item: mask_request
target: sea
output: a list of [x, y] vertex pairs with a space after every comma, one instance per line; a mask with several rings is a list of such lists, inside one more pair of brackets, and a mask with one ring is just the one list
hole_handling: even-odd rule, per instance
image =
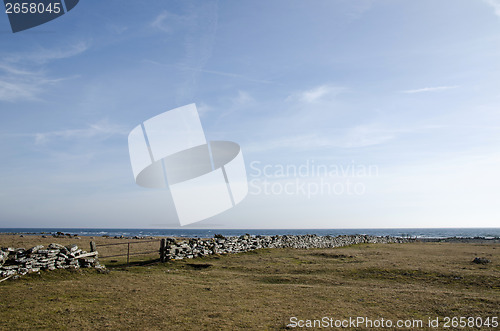
[[246, 234], [257, 236], [258, 235], [268, 236], [281, 235], [297, 235], [314, 234], [320, 236], [325, 236], [352, 235], [359, 234], [363, 235], [426, 238], [432, 239], [439, 238], [449, 238], [453, 237], [462, 238], [500, 238], [500, 228], [394, 228], [372, 229], [138, 229], [98, 228], [0, 228], [0, 233], [7, 233], [31, 235], [50, 234], [56, 234], [59, 232], [80, 236], [108, 236], [113, 237], [117, 236], [132, 237], [175, 237], [198, 238], [212, 238], [216, 234], [220, 234], [224, 236], [238, 236]]

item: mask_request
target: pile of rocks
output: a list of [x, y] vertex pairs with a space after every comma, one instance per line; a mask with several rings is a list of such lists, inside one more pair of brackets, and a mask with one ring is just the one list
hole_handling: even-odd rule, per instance
[[67, 237], [70, 238], [72, 237], [80, 239], [77, 234], [73, 234], [60, 232], [57, 232], [51, 235], [55, 238], [63, 238]]
[[491, 260], [490, 260], [486, 258], [479, 257], [475, 257], [473, 261], [472, 262], [476, 264], [486, 264], [491, 263]]
[[79, 249], [77, 245], [64, 246], [54, 243], [45, 248], [40, 245], [27, 250], [23, 248], [0, 248], [0, 277], [8, 277], [14, 275], [21, 275], [42, 270], [66, 269], [71, 268], [75, 269], [82, 268], [96, 268], [101, 269], [105, 267], [99, 264], [98, 258], [98, 252], [88, 252]]
[[164, 259], [167, 260], [200, 257], [215, 254], [223, 254], [244, 252], [261, 248], [295, 248], [299, 249], [318, 248], [329, 248], [340, 247], [363, 243], [404, 243], [416, 240], [415, 239], [407, 238], [389, 237], [391, 236], [378, 237], [366, 235], [349, 235], [337, 236], [297, 235], [271, 236], [255, 236], [245, 235], [238, 237], [224, 237], [217, 234], [214, 238], [208, 239], [191, 239], [179, 242], [172, 238], [167, 238], [164, 253]]

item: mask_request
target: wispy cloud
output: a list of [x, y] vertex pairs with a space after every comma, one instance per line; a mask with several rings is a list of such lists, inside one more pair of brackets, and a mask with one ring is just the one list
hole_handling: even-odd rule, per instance
[[172, 34], [175, 30], [181, 26], [188, 24], [191, 19], [189, 16], [185, 16], [174, 14], [164, 10], [153, 19], [149, 24], [152, 28], [168, 34]]
[[252, 78], [244, 75], [238, 74], [219, 71], [213, 70], [202, 69], [198, 69], [186, 67], [180, 67], [180, 69], [185, 70], [190, 70], [194, 71], [223, 76], [236, 78], [258, 83], [268, 84], [272, 84], [273, 82], [268, 80], [258, 79]]
[[106, 26], [108, 30], [114, 34], [120, 35], [129, 29], [127, 28], [129, 27], [125, 26], [116, 24], [109, 24]]
[[162, 32], [164, 34], [170, 35], [174, 33], [177, 40], [182, 40], [181, 44], [184, 50], [184, 56], [176, 63], [180, 68], [190, 68], [184, 72], [184, 76], [178, 85], [176, 93], [176, 102], [181, 103], [193, 98], [199, 74], [204, 67], [211, 56], [217, 31], [218, 21], [218, 9], [217, 1], [204, 1], [191, 9], [188, 15], [180, 15], [165, 11], [155, 16], [149, 25], [153, 30]]
[[35, 74], [37, 74], [40, 72], [35, 72], [27, 70], [22, 70], [24, 69], [17, 68], [11, 65], [8, 65], [4, 63], [5, 64], [0, 64], [0, 70], [4, 71], [4, 73], [15, 75], [24, 76], [31, 76]]
[[14, 102], [20, 100], [39, 100], [39, 96], [46, 88], [56, 84], [61, 81], [73, 78], [75, 77], [61, 77], [53, 78], [48, 75], [43, 65], [49, 62], [78, 55], [84, 52], [89, 48], [89, 43], [81, 42], [72, 45], [66, 48], [58, 49], [45, 49], [33, 51], [29, 53], [20, 53], [2, 54], [3, 62], [0, 66], [0, 101]]
[[361, 18], [366, 12], [370, 10], [373, 6], [374, 1], [372, 0], [368, 0], [364, 1], [355, 1], [347, 3], [349, 4], [345, 9], [345, 15], [353, 20]]
[[184, 71], [190, 71], [198, 73], [200, 72], [222, 76], [235, 78], [252, 82], [266, 84], [274, 84], [274, 82], [268, 80], [255, 78], [240, 74], [220, 71], [215, 70], [211, 70], [200, 68], [196, 68], [184, 66], [164, 64], [156, 61], [148, 60], [143, 61], [149, 63], [156, 65], [174, 68], [177, 68]]
[[7, 62], [13, 63], [17, 63], [21, 62], [31, 64], [43, 64], [48, 63], [55, 60], [73, 57], [83, 53], [90, 48], [91, 42], [81, 41], [65, 47], [48, 49], [46, 48], [35, 49], [28, 53], [16, 53], [5, 55], [3, 56], [3, 60]]
[[212, 107], [206, 103], [202, 102], [201, 101], [198, 105], [197, 103], [197, 109], [200, 116], [203, 116], [208, 113], [212, 111], [213, 111], [213, 107]]
[[2, 64], [4, 65], [0, 65], [0, 101], [14, 102], [20, 100], [27, 100], [31, 101], [35, 100], [39, 100], [39, 94], [45, 89], [62, 81], [75, 78], [76, 77], [49, 78], [44, 71], [29, 71], [25, 69], [20, 69], [10, 65]]
[[262, 143], [253, 143], [244, 148], [254, 152], [259, 152], [277, 149], [308, 150], [326, 148], [359, 148], [383, 144], [395, 138], [397, 131], [380, 128], [373, 124], [361, 125], [337, 131], [339, 132], [306, 133], [295, 135], [288, 135], [268, 140]]
[[253, 102], [255, 100], [254, 99], [248, 92], [240, 90], [235, 98], [233, 98], [233, 104], [236, 106], [240, 106], [247, 105]]
[[493, 7], [495, 14], [500, 17], [500, 0], [483, 0], [485, 3]]
[[430, 92], [434, 92], [452, 89], [458, 88], [460, 86], [441, 86], [437, 87], [429, 87], [417, 89], [405, 90], [401, 92], [403, 93], [407, 93], [411, 94], [416, 93]]
[[45, 144], [54, 139], [86, 139], [99, 137], [100, 138], [104, 138], [116, 135], [125, 135], [129, 134], [127, 129], [121, 126], [112, 124], [106, 121], [100, 121], [100, 122], [92, 124], [85, 128], [77, 129], [70, 129], [55, 131], [34, 134], [35, 142], [37, 144]]
[[71, 78], [49, 78], [43, 70], [32, 71], [9, 64], [0, 64], [0, 101], [14, 102], [18, 100], [38, 100], [38, 95], [42, 92], [44, 88], [54, 85], [59, 82]]
[[396, 131], [380, 128], [376, 125], [358, 125], [349, 129], [341, 138], [338, 142], [338, 147], [349, 148], [364, 147], [377, 145], [385, 143], [395, 138], [396, 136]]
[[0, 76], [0, 101], [13, 102], [17, 100], [36, 100], [36, 96], [41, 92], [41, 87], [42, 85], [40, 81], [34, 81], [33, 78], [38, 79], [34, 76], [23, 78], [18, 77], [12, 78], [4, 77]]
[[216, 120], [217, 122], [236, 112], [248, 109], [254, 106], [257, 102], [253, 96], [247, 91], [239, 90], [236, 94], [220, 98], [217, 106], [213, 107], [203, 102], [198, 106], [198, 111], [202, 116], [206, 113], [215, 109], [218, 109], [217, 114], [213, 114], [212, 118]]
[[342, 87], [330, 85], [321, 85], [310, 89], [293, 93], [286, 99], [289, 101], [299, 101], [310, 104], [334, 98], [339, 94], [344, 92], [348, 89]]

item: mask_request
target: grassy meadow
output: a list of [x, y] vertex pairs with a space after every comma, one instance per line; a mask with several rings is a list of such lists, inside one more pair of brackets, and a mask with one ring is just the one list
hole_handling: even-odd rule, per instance
[[[238, 254], [129, 266], [124, 265], [124, 257], [100, 260], [109, 268], [110, 273], [99, 273], [94, 270], [59, 270], [27, 275], [17, 280], [10, 280], [0, 283], [0, 329], [77, 329], [88, 330], [97, 328], [163, 330], [222, 329], [286, 329], [291, 317], [304, 320], [327, 317], [337, 319], [362, 316], [373, 319], [400, 320], [454, 317], [487, 317], [500, 316], [500, 244], [456, 243], [411, 243], [407, 244], [366, 244], [334, 249], [264, 249]], [[33, 236], [0, 235], [0, 246], [28, 247], [55, 242], [63, 244], [75, 243], [88, 251], [90, 238], [44, 238]], [[477, 256], [486, 257], [493, 262], [485, 265], [470, 263]], [[99, 251], [99, 244], [122, 242], [126, 240], [95, 238]], [[156, 243], [144, 243], [134, 249], [142, 250], [157, 249]], [[127, 247], [108, 246], [106, 255], [116, 254]], [[132, 258], [132, 262], [157, 259], [157, 254]]]

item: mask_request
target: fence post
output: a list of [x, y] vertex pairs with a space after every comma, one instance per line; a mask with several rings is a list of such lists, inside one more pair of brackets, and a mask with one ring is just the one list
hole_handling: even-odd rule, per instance
[[127, 265], [129, 265], [130, 248], [130, 242], [128, 242], [127, 245]]
[[90, 251], [93, 252], [97, 251], [95, 242], [93, 241], [91, 241], [90, 244]]
[[162, 263], [165, 262], [166, 244], [166, 240], [164, 237], [160, 242], [160, 260]]

